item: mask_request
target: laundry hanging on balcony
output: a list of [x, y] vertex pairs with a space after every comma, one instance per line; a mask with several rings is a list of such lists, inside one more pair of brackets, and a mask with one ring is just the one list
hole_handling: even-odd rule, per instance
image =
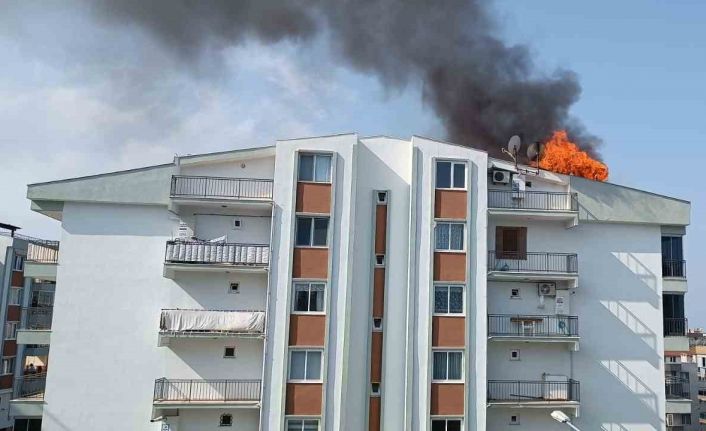
[[176, 241], [168, 243], [166, 253], [166, 260], [171, 262], [190, 263], [207, 263], [224, 264], [247, 265], [267, 265], [269, 262], [269, 247], [265, 245], [256, 245], [224, 243], [196, 242], [187, 242]]
[[264, 312], [258, 311], [220, 311], [198, 310], [162, 310], [160, 329], [167, 332], [218, 332], [241, 333], [262, 333], [264, 330], [265, 316]]

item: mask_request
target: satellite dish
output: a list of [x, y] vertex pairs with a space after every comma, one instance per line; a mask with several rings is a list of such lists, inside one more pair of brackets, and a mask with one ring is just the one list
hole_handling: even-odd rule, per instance
[[535, 142], [530, 145], [527, 150], [527, 155], [530, 161], [531, 160], [536, 160], [540, 154], [541, 152], [541, 144], [537, 142]]
[[512, 155], [516, 155], [518, 152], [521, 146], [521, 138], [517, 135], [513, 135], [510, 139], [508, 143], [508, 150]]

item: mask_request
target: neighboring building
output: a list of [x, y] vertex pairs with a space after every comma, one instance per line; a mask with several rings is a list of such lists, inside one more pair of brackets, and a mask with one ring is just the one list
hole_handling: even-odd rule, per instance
[[665, 352], [666, 385], [667, 405], [668, 412], [683, 407], [681, 412], [668, 417], [668, 429], [684, 431], [706, 431], [706, 339], [702, 329], [693, 329], [688, 332], [689, 341], [691, 345], [689, 351]]
[[690, 217], [690, 203], [621, 186], [519, 167], [471, 148], [415, 137], [408, 140], [347, 135], [281, 141], [271, 147], [178, 157], [172, 163], [133, 170], [30, 185], [28, 195], [34, 210], [61, 221], [62, 252], [56, 280], [67, 287], [57, 295], [51, 342], [52, 360], [44, 401], [43, 430], [217, 430], [398, 430], [433, 431], [478, 430], [562, 430], [548, 415], [559, 408], [574, 417], [582, 430], [664, 430], [666, 426], [664, 350], [681, 350], [687, 340], [682, 298], [686, 290], [676, 239], [683, 236]]
[[20, 431], [37, 431], [41, 429], [43, 397], [49, 359], [49, 338], [51, 327], [59, 242], [39, 239], [15, 233], [18, 227], [0, 223], [0, 259], [0, 273], [2, 300], [0, 318], [3, 324], [0, 328], [3, 341], [2, 348], [2, 375], [0, 379], [0, 423], [1, 429]]

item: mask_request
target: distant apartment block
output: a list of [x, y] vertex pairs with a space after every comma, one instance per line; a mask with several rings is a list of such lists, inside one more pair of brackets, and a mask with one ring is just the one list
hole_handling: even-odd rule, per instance
[[30, 185], [27, 192], [33, 209], [61, 222], [61, 254], [54, 278], [63, 288], [55, 300], [51, 332], [51, 366], [42, 395], [42, 430], [279, 430], [283, 431], [348, 430], [390, 431], [563, 430], [549, 413], [562, 409], [582, 430], [664, 430], [685, 416], [683, 375], [665, 367], [665, 352], [689, 351], [683, 298], [687, 291], [683, 239], [690, 220], [690, 203], [622, 186], [552, 173], [491, 158], [482, 150], [416, 137], [406, 140], [345, 135], [278, 141], [275, 146], [179, 157], [163, 165]]

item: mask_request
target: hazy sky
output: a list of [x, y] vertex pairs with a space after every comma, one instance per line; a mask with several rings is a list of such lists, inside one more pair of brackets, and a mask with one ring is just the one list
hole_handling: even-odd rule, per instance
[[[302, 47], [285, 41], [269, 47], [253, 41], [212, 52], [219, 61], [197, 61], [186, 67], [136, 26], [107, 25], [68, 1], [61, 7], [7, 1], [0, 10], [0, 197], [0, 220], [22, 226], [25, 234], [57, 239], [59, 223], [29, 211], [25, 184], [167, 162], [175, 155], [272, 144], [274, 139], [354, 131], [364, 135], [384, 134], [405, 137], [416, 134], [443, 138], [444, 128], [422, 101], [420, 83], [410, 81], [404, 89], [386, 90], [375, 78], [345, 69], [331, 53], [324, 37]], [[705, 242], [706, 182], [702, 167], [706, 157], [706, 1], [598, 1], [589, 2], [500, 0], [495, 3], [496, 16], [507, 42], [528, 44], [539, 70], [570, 69], [578, 74], [584, 93], [572, 111], [595, 134], [605, 139], [601, 152], [610, 169], [610, 181], [692, 201], [692, 225], [687, 229], [686, 254], [690, 290], [686, 307], [691, 326], [706, 326], [706, 293]]]

